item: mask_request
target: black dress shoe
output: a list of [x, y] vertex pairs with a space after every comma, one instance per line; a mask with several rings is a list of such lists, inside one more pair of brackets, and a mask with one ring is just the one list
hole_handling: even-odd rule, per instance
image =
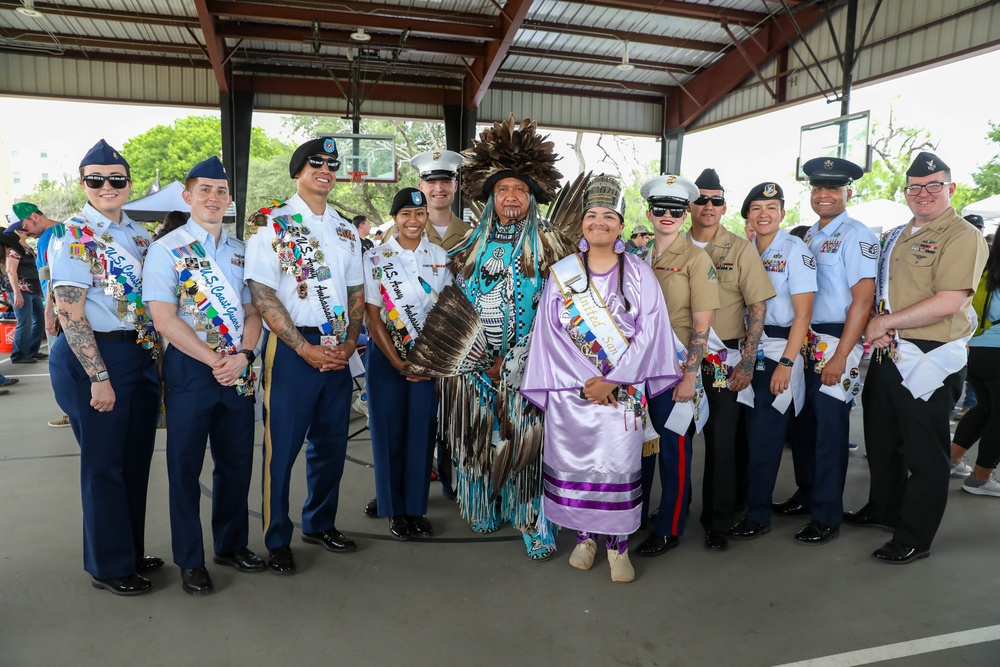
[[356, 546], [355, 542], [333, 527], [328, 531], [317, 533], [302, 534], [302, 540], [307, 543], [320, 545], [329, 551], [336, 553], [341, 553], [352, 552], [356, 550]]
[[894, 529], [890, 525], [870, 515], [867, 505], [856, 511], [848, 511], [844, 513], [843, 520], [848, 523], [856, 526], [869, 527], [876, 527], [890, 532]]
[[146, 572], [158, 569], [164, 565], [163, 559], [153, 556], [144, 556], [139, 559], [137, 566], [137, 572]]
[[285, 575], [290, 574], [296, 571], [296, 566], [293, 553], [290, 547], [286, 546], [270, 550], [267, 559], [267, 567], [273, 573], [281, 575]]
[[137, 574], [133, 574], [120, 578], [104, 578], [92, 577], [92, 586], [95, 588], [106, 590], [116, 595], [125, 596], [139, 595], [149, 592], [153, 586], [152, 582]]
[[364, 509], [364, 513], [366, 517], [373, 518], [378, 518], [377, 498], [372, 498], [367, 504]]
[[202, 595], [211, 593], [214, 589], [213, 583], [207, 570], [204, 566], [190, 569], [181, 568], [182, 578], [182, 589], [187, 593], [194, 595]]
[[401, 515], [395, 515], [390, 518], [389, 529], [392, 536], [398, 540], [409, 540], [412, 534], [410, 525], [407, 521], [405, 516]]
[[35, 359], [30, 357], [23, 357], [25, 358], [20, 358], [16, 360], [12, 359], [10, 360], [12, 364], [34, 364], [38, 362]]
[[772, 512], [778, 515], [788, 517], [800, 515], [805, 515], [809, 514], [809, 508], [793, 499], [789, 499], [781, 503], [772, 503]]
[[32, 358], [38, 360], [43, 360], [48, 359], [48, 354], [42, 353], [41, 352], [34, 354]]
[[926, 558], [930, 555], [929, 549], [919, 550], [905, 545], [893, 539], [872, 553], [872, 556], [877, 560], [892, 564], [904, 564], [909, 563], [915, 560]]
[[747, 540], [754, 539], [763, 535], [770, 531], [770, 527], [744, 517], [731, 528], [730, 533], [730, 537], [739, 540]]
[[669, 550], [678, 546], [679, 542], [678, 536], [672, 535], [659, 535], [655, 533], [651, 533], [634, 551], [635, 555], [646, 557], [652, 557], [661, 555]]
[[839, 528], [833, 528], [814, 520], [812, 520], [796, 533], [795, 540], [802, 544], [817, 545], [825, 544], [839, 535]]
[[433, 528], [426, 516], [410, 516], [406, 516], [406, 520], [410, 527], [412, 533], [418, 536], [433, 536]]
[[722, 531], [707, 531], [705, 539], [705, 548], [720, 551], [725, 551], [728, 547], [728, 538]]
[[216, 564], [231, 566], [241, 572], [250, 573], [261, 572], [267, 568], [263, 560], [247, 547], [245, 547], [234, 552], [223, 553], [214, 555], [213, 559]]

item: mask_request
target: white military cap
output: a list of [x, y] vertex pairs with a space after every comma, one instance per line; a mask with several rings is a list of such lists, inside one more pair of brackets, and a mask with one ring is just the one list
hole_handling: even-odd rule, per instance
[[649, 203], [686, 205], [700, 196], [700, 191], [690, 180], [674, 175], [658, 175], [647, 181], [641, 186], [640, 191], [641, 197]]
[[409, 164], [419, 172], [421, 180], [427, 181], [447, 179], [456, 180], [458, 170], [463, 161], [463, 156], [457, 152], [445, 150], [423, 152], [410, 158]]

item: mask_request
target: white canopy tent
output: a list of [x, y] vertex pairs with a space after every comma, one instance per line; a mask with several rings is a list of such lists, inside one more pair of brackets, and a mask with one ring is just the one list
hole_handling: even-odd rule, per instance
[[983, 217], [985, 226], [984, 233], [995, 233], [1000, 223], [1000, 194], [986, 198], [978, 202], [971, 203], [964, 207], [961, 215], [977, 214]]
[[912, 217], [912, 213], [907, 206], [888, 199], [880, 199], [847, 206], [847, 212], [850, 216], [863, 223], [877, 233], [902, 225], [907, 224]]

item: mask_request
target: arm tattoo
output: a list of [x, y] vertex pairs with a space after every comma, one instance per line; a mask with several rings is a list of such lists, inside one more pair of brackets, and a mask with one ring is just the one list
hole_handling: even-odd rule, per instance
[[82, 366], [87, 375], [91, 376], [107, 369], [98, 349], [92, 328], [84, 313], [84, 305], [86, 289], [77, 287], [61, 285], [55, 288], [55, 293], [60, 302], [60, 319], [67, 342]]
[[269, 327], [285, 344], [293, 350], [297, 350], [307, 342], [295, 326], [287, 310], [277, 297], [275, 289], [266, 286], [249, 279], [247, 283], [250, 290], [253, 304]]
[[708, 338], [708, 331], [702, 332], [693, 331], [690, 338], [688, 349], [687, 361], [685, 365], [685, 370], [690, 371], [693, 369], [700, 370], [701, 363], [705, 355]]
[[349, 322], [347, 329], [347, 338], [354, 341], [356, 345], [360, 333], [365, 310], [364, 289], [363, 285], [347, 287], [348, 301]]
[[763, 332], [766, 315], [766, 306], [764, 302], [753, 303], [747, 305], [747, 327], [743, 351], [742, 352], [743, 359], [755, 359], [760, 339]]

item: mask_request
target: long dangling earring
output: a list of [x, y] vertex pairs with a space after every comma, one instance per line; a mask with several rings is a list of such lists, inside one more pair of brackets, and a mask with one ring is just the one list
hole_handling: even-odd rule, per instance
[[589, 243], [585, 237], [581, 237], [578, 243], [578, 247], [581, 252], [587, 252], [589, 249]]
[[613, 248], [614, 252], [619, 255], [625, 252], [626, 248], [625, 243], [621, 237], [618, 237], [615, 242]]

